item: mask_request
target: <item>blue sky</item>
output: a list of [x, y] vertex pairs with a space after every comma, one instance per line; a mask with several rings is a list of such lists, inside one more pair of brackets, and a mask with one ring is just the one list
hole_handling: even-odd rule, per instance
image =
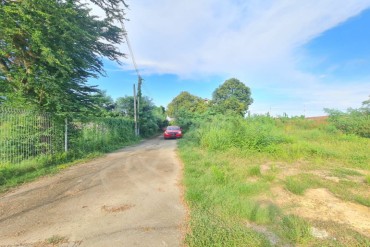
[[[316, 116], [324, 114], [323, 108], [334, 108], [342, 110], [360, 107], [362, 101], [366, 100], [370, 94], [370, 0], [332, 0], [310, 1], [278, 0], [252, 0], [246, 1], [228, 0], [212, 0], [184, 1], [162, 0], [153, 1], [145, 0], [138, 1], [128, 0], [130, 7], [126, 14], [130, 21], [125, 24], [138, 67], [143, 79], [143, 93], [153, 99], [154, 104], [165, 106], [183, 90], [204, 98], [211, 98], [214, 90], [227, 79], [236, 77], [250, 87], [254, 101], [250, 108], [251, 113], [263, 114], [269, 112], [274, 115], [297, 115]], [[129, 56], [122, 60], [123, 66], [104, 60], [107, 76], [89, 82], [97, 85], [113, 98], [132, 94], [132, 86], [137, 79], [126, 44], [122, 44], [119, 48]]]

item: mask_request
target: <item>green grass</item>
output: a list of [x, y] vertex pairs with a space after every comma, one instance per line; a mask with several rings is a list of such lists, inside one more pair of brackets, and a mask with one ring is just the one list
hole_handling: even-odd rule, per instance
[[370, 184], [370, 175], [366, 175], [368, 176], [365, 176], [365, 181], [369, 186]]
[[249, 168], [248, 169], [248, 174], [251, 176], [261, 176], [261, 172], [260, 167], [259, 165], [254, 165], [256, 166], [253, 166]]
[[190, 223], [191, 233], [186, 236], [185, 243], [190, 247], [216, 247], [233, 246], [237, 247], [250, 246], [271, 246], [268, 240], [262, 235], [254, 231], [246, 229], [244, 225], [239, 222], [226, 221], [218, 216], [206, 211], [198, 210], [192, 210], [191, 220]]
[[52, 156], [40, 156], [36, 158], [24, 161], [22, 163], [15, 165], [4, 165], [0, 166], [0, 192], [5, 191], [10, 188], [26, 182], [32, 181], [42, 176], [56, 173], [61, 170], [68, 167], [73, 165], [79, 163], [98, 157], [102, 155], [102, 153], [91, 153], [86, 155], [82, 158], [77, 158], [71, 153], [68, 154], [64, 153], [63, 154]]
[[[245, 222], [252, 222], [270, 229], [280, 238], [278, 246], [286, 244], [302, 246], [346, 246], [349, 238], [351, 245], [359, 245], [367, 239], [360, 234], [353, 235], [349, 229], [337, 234], [334, 230], [331, 234], [340, 240], [314, 238], [310, 232], [311, 226], [315, 223], [290, 214], [289, 208], [280, 208], [271, 197], [273, 188], [281, 187], [298, 196], [303, 196], [308, 189], [317, 188], [326, 188], [335, 196], [343, 200], [358, 203], [369, 207], [369, 176], [364, 176], [370, 169], [369, 139], [343, 134], [328, 125], [302, 119], [274, 119], [262, 117], [248, 119], [225, 117], [218, 117], [201, 125], [196, 130], [190, 131], [179, 143], [180, 158], [185, 162], [184, 179], [186, 190], [185, 198], [190, 207], [191, 213], [190, 229], [185, 242], [190, 246], [245, 246], [239, 244], [248, 239], [256, 246], [269, 246], [268, 235], [247, 227]], [[333, 225], [328, 230], [334, 229], [337, 225]], [[338, 179], [331, 180], [328, 175]]]
[[284, 184], [286, 189], [291, 192], [298, 195], [303, 195], [306, 190], [310, 188], [318, 187], [318, 183], [317, 180], [315, 180], [314, 176], [306, 174], [302, 174], [298, 176], [290, 176], [285, 178]]
[[340, 167], [339, 168], [335, 168], [332, 170], [332, 174], [335, 176], [345, 178], [349, 176], [362, 176], [362, 174], [357, 171], [350, 169], [348, 169]]
[[291, 243], [298, 244], [302, 244], [307, 243], [313, 238], [311, 234], [310, 233], [310, 226], [307, 222], [300, 218], [296, 216], [292, 215], [287, 215], [289, 216], [284, 216], [282, 220], [282, 227], [283, 233], [282, 233]]

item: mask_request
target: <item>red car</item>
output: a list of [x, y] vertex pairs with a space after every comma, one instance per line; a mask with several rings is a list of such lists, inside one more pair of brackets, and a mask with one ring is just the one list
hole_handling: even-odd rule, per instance
[[178, 126], [168, 126], [165, 130], [164, 135], [163, 133], [164, 139], [176, 138], [174, 139], [178, 138], [181, 138], [182, 136], [182, 131], [180, 127]]

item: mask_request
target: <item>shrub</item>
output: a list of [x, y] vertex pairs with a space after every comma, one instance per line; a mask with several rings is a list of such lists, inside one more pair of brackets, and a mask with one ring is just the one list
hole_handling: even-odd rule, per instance
[[223, 151], [232, 148], [247, 149], [261, 151], [271, 145], [287, 142], [289, 141], [276, 126], [274, 120], [268, 117], [256, 117], [244, 119], [244, 118], [237, 116], [215, 116], [211, 121], [201, 124], [197, 131], [199, 144], [203, 147], [213, 150], [218, 150]]
[[370, 138], [370, 116], [369, 112], [360, 110], [352, 109], [347, 110], [347, 112], [342, 112], [337, 110], [329, 109], [325, 109], [326, 112], [329, 113], [329, 122], [335, 126], [339, 130], [347, 134], [353, 134], [364, 137]]

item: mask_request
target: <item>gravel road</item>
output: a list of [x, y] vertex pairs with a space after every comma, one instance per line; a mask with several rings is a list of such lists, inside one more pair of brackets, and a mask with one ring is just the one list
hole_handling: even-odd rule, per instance
[[23, 185], [4, 194], [0, 195], [0, 246], [132, 246], [180, 246], [185, 218], [185, 209], [181, 200], [181, 166], [176, 156], [176, 140], [164, 140], [158, 137], [107, 155], [84, 164], [73, 166], [53, 176], [41, 178], [37, 181]]

